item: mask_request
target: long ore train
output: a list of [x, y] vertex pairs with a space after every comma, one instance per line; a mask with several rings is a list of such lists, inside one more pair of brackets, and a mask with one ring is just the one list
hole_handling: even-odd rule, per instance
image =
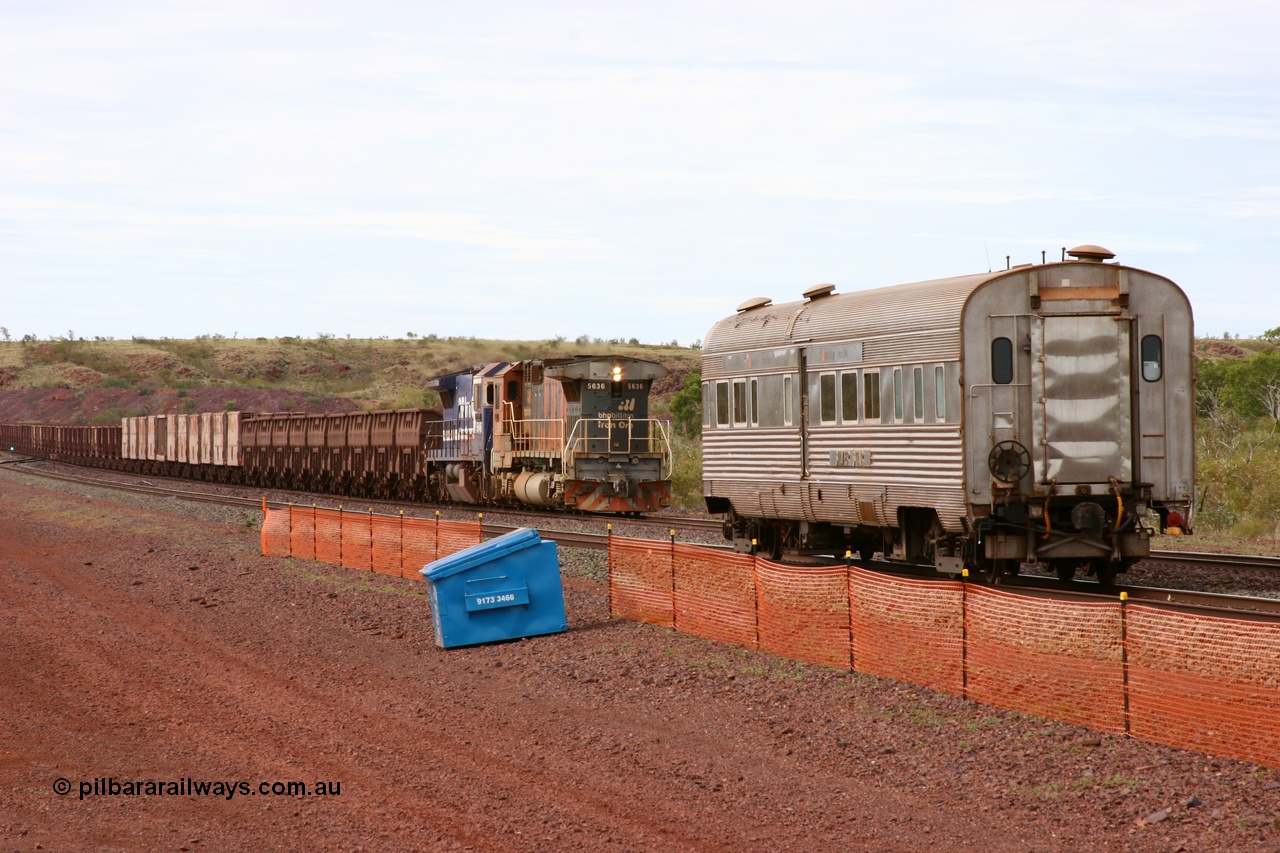
[[1190, 529], [1194, 478], [1193, 317], [1185, 294], [1167, 278], [1112, 262], [1108, 250], [1087, 244], [1065, 252], [1061, 261], [843, 294], [828, 284], [808, 289], [801, 300], [774, 305], [767, 297], [747, 300], [710, 330], [703, 346], [703, 479], [707, 509], [725, 516], [725, 535], [739, 549], [798, 559], [852, 553], [932, 566], [946, 574], [979, 569], [996, 579], [1025, 562], [1047, 563], [1065, 580], [1084, 570], [1106, 582], [1149, 553], [1149, 537], [1155, 530]]
[[492, 504], [522, 504], [579, 511], [633, 514], [654, 512], [670, 505], [671, 448], [665, 422], [647, 417], [651, 382], [667, 373], [657, 362], [625, 357], [584, 357], [491, 363], [439, 377], [428, 384], [440, 393], [444, 412], [422, 409], [320, 415], [234, 412], [156, 415], [125, 418], [119, 426], [0, 424], [0, 446], [21, 453], [79, 465], [237, 485], [303, 489], [354, 496]]

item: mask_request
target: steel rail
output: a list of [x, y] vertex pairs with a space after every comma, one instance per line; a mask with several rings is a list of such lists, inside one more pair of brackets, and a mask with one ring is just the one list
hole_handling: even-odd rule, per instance
[[1147, 558], [1154, 561], [1246, 568], [1280, 569], [1280, 557], [1274, 556], [1215, 553], [1187, 551], [1153, 550]]

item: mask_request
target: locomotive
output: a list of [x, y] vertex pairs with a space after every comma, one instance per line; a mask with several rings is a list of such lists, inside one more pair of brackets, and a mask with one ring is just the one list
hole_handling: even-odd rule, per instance
[[647, 417], [651, 382], [667, 373], [659, 363], [627, 357], [584, 356], [568, 358], [492, 363], [441, 376], [427, 383], [441, 394], [444, 412], [422, 409], [332, 414], [218, 412], [124, 418], [119, 426], [0, 425], [0, 444], [16, 451], [73, 464], [236, 485], [307, 490], [366, 497], [480, 504], [521, 504], [559, 509], [628, 514], [650, 513], [670, 505], [671, 448], [665, 422]]
[[439, 442], [428, 445], [426, 454], [434, 494], [469, 503], [500, 501], [594, 512], [639, 513], [656, 511], [670, 505], [671, 446], [664, 422], [648, 417], [648, 398], [652, 382], [668, 373], [660, 363], [632, 358], [578, 357], [485, 365], [433, 379], [426, 384], [440, 394], [444, 410]]
[[738, 549], [803, 560], [854, 553], [927, 566], [943, 573], [980, 572], [997, 581], [1024, 563], [1043, 563], [1067, 581], [1083, 570], [1106, 583], [1147, 554], [1155, 530], [1190, 532], [1194, 475], [1193, 317], [1185, 293], [1168, 278], [1111, 262], [1113, 252], [1087, 244], [1064, 253], [1061, 261], [842, 294], [828, 283], [805, 290], [802, 300], [775, 305], [766, 297], [749, 299], [709, 331], [703, 347], [703, 489], [708, 512], [723, 514], [725, 534]]

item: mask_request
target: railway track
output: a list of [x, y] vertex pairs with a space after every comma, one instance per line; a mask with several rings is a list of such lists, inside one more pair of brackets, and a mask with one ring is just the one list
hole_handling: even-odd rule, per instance
[[[100, 477], [35, 467], [23, 469], [23, 473], [84, 486], [103, 488], [156, 497], [257, 510], [264, 507], [279, 509], [294, 505], [308, 505], [302, 500], [288, 501], [276, 499], [221, 494], [184, 487], [177, 488], [161, 485], [148, 480], [132, 481], [110, 477]], [[475, 511], [474, 515], [480, 518], [483, 535], [487, 538], [511, 531], [518, 526], [483, 520], [487, 512], [527, 519], [531, 525], [536, 525], [544, 536], [567, 546], [606, 551], [608, 544], [608, 529], [616, 520], [608, 516], [580, 516], [502, 508], [497, 510]], [[720, 523], [713, 519], [666, 517], [616, 519], [630, 526], [641, 525], [662, 530], [660, 538], [667, 538], [681, 531], [719, 529]], [[322, 506], [321, 501], [357, 511], [357, 507], [370, 509], [379, 508], [393, 512], [405, 509], [406, 503], [373, 499], [360, 499], [338, 502], [331, 496], [304, 496], [320, 498], [313, 505]], [[536, 523], [546, 521], [563, 523], [568, 520], [589, 520], [598, 524], [604, 531], [599, 533], [555, 529], [551, 526]], [[451, 505], [411, 504], [412, 510], [432, 511], [459, 509]], [[0, 464], [16, 464], [26, 462], [45, 462], [38, 459], [3, 460]]]
[[1237, 568], [1262, 569], [1273, 569], [1280, 570], [1280, 557], [1254, 555], [1222, 554], [1203, 552], [1160, 550], [1152, 550], [1149, 560], [1178, 564], [1210, 565]]
[[[1122, 584], [1104, 592], [1095, 581], [1079, 580], [1064, 589], [1060, 581], [1050, 578], [1022, 575], [1005, 583], [1007, 587], [1028, 590], [1045, 596], [1113, 600], [1121, 592], [1127, 599], [1207, 612], [1280, 618], [1280, 599]], [[44, 468], [27, 468], [22, 472], [59, 481], [190, 502], [197, 502], [255, 510], [263, 507], [282, 508], [303, 503], [232, 495], [163, 486], [147, 481], [135, 482], [68, 473]], [[1161, 550], [1152, 552], [1151, 558], [1162, 562], [1253, 569], [1280, 569], [1280, 558], [1259, 556]], [[550, 525], [537, 525], [541, 535], [566, 547], [607, 551], [611, 525], [608, 516], [597, 520], [606, 527], [606, 532], [588, 532], [558, 529]], [[652, 538], [669, 539], [684, 531], [718, 530], [721, 522], [717, 519], [666, 516], [624, 520], [629, 524], [660, 528], [661, 534]], [[484, 512], [478, 512], [483, 536], [488, 539], [516, 529], [517, 525], [484, 521]], [[585, 518], [505, 509], [500, 514], [520, 516], [534, 522]], [[355, 504], [370, 508], [403, 509], [404, 503], [361, 499]], [[916, 574], [895, 565], [874, 561], [862, 565], [874, 570], [903, 574]], [[715, 550], [728, 549], [728, 544], [702, 545]], [[30, 460], [0, 460], [0, 464], [15, 464]], [[414, 504], [414, 509], [433, 510], [431, 506]], [[919, 576], [938, 579], [933, 572]]]

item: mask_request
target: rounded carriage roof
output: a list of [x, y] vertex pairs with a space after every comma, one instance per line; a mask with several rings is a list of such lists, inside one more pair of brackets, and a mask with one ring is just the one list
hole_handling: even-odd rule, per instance
[[711, 353], [790, 345], [801, 342], [870, 337], [909, 330], [958, 329], [964, 304], [977, 287], [998, 278], [1024, 271], [1014, 269], [904, 284], [840, 294], [822, 295], [818, 298], [764, 306], [741, 311], [716, 323], [704, 339], [703, 353]]

